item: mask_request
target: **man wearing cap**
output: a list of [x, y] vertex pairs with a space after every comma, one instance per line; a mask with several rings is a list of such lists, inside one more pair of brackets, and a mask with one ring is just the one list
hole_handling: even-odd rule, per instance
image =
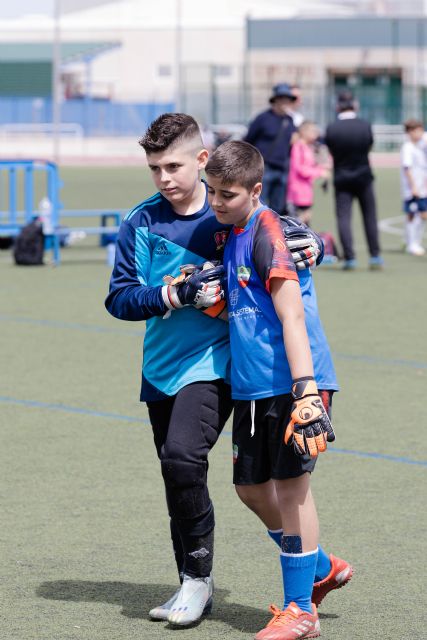
[[364, 229], [370, 255], [369, 264], [370, 269], [380, 269], [383, 264], [379, 245], [375, 195], [373, 185], [374, 177], [370, 166], [368, 154], [373, 144], [373, 135], [370, 123], [357, 116], [357, 103], [350, 91], [342, 91], [337, 98], [337, 120], [327, 126], [325, 141], [333, 158], [334, 168], [335, 205], [339, 236], [344, 251], [344, 270], [353, 270], [357, 266], [351, 226], [352, 204], [354, 197], [359, 201], [362, 214]]
[[293, 93], [289, 84], [282, 83], [273, 87], [272, 95], [269, 100], [271, 108], [259, 114], [250, 124], [245, 141], [257, 147], [264, 159], [265, 166], [262, 187], [262, 201], [280, 214], [285, 208], [285, 199], [287, 188], [287, 182], [291, 142], [292, 135], [296, 129], [292, 119], [287, 111], [295, 101], [296, 97]]

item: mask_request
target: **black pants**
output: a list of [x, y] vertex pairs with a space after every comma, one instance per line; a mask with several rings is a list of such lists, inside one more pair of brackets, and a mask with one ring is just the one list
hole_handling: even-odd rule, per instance
[[380, 254], [375, 196], [372, 182], [360, 186], [348, 187], [344, 188], [337, 186], [335, 188], [335, 202], [339, 236], [342, 246], [345, 260], [350, 260], [355, 258], [351, 225], [353, 199], [356, 198], [359, 202], [362, 214], [364, 229], [369, 251], [371, 257], [376, 257]]
[[179, 537], [184, 547], [186, 539], [206, 536], [214, 529], [214, 513], [207, 486], [208, 460], [209, 452], [217, 440], [232, 410], [231, 388], [221, 380], [205, 382], [198, 382], [185, 386], [174, 396], [166, 400], [147, 403], [157, 453], [160, 460], [171, 524], [172, 537], [179, 572], [182, 552], [179, 548]]
[[262, 201], [273, 210], [280, 214], [286, 210], [286, 202], [287, 182], [288, 174], [284, 170], [272, 167], [266, 164], [264, 169], [264, 173], [262, 183]]

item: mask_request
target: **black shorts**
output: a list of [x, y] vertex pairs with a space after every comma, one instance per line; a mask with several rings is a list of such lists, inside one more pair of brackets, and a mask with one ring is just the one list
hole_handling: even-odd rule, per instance
[[[284, 432], [289, 421], [292, 403], [292, 398], [290, 394], [284, 394], [255, 401], [254, 435], [251, 435], [252, 422], [251, 411], [251, 401], [239, 400], [235, 402], [232, 439], [233, 447], [233, 482], [237, 485], [248, 485], [264, 483], [271, 479], [282, 480], [297, 477], [314, 470], [316, 459], [306, 455], [297, 455], [292, 447], [284, 443]], [[330, 410], [333, 392], [327, 391], [319, 391], [326, 409], [330, 415]]]

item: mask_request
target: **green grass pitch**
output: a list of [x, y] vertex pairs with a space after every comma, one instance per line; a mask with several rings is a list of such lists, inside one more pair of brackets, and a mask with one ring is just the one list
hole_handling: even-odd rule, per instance
[[[0, 252], [1, 411], [1, 527], [0, 531], [2, 636], [5, 640], [113, 640], [185, 638], [203, 640], [212, 638], [249, 639], [267, 622], [269, 602], [282, 603], [278, 552], [258, 521], [238, 502], [231, 483], [231, 442], [228, 424], [210, 458], [210, 487], [217, 512], [214, 613], [193, 629], [177, 631], [148, 620], [148, 610], [170, 595], [177, 583], [170, 545], [162, 483], [145, 409], [138, 401], [143, 324], [120, 322], [108, 316], [103, 305], [109, 277], [105, 251], [94, 238], [63, 251], [61, 267], [16, 268], [8, 252]], [[317, 270], [315, 277], [323, 321], [333, 351], [342, 390], [334, 401], [334, 423], [337, 433], [336, 450], [322, 456], [313, 478], [324, 548], [353, 562], [356, 574], [348, 587], [330, 594], [320, 608], [323, 639], [362, 640], [376, 637], [396, 640], [425, 639], [425, 605], [422, 595], [425, 582], [426, 486], [425, 401], [427, 377], [426, 319], [427, 315], [427, 258], [417, 259], [402, 253], [400, 237], [382, 235], [386, 270], [369, 273], [358, 210], [354, 211], [359, 270], [351, 274], [326, 266]], [[129, 208], [152, 192], [149, 178], [144, 168], [63, 168], [63, 201], [65, 208]], [[378, 204], [382, 219], [400, 214], [397, 170], [377, 171]], [[313, 227], [318, 230], [335, 230], [331, 194], [317, 193]]]

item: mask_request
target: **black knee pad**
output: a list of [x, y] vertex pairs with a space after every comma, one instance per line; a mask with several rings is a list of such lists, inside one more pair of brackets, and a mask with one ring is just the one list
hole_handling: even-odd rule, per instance
[[173, 488], [186, 488], [196, 486], [206, 486], [207, 466], [206, 462], [202, 461], [199, 463], [190, 462], [181, 460], [177, 457], [161, 458], [161, 465], [162, 473], [166, 486]]
[[214, 514], [206, 482], [206, 463], [198, 464], [172, 459], [165, 459], [161, 461], [162, 474], [164, 479], [169, 512], [170, 517], [174, 519], [181, 530], [186, 530], [193, 535], [204, 535], [214, 528]]

